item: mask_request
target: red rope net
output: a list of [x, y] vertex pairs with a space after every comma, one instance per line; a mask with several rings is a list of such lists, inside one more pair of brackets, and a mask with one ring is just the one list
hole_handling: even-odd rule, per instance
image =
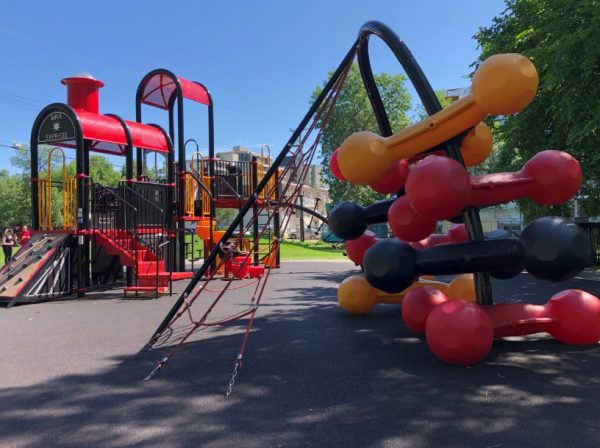
[[[228, 324], [246, 318], [248, 319], [242, 342], [234, 363], [234, 372], [227, 393], [230, 394], [238, 367], [242, 366], [242, 361], [256, 315], [273, 268], [273, 263], [265, 263], [265, 271], [263, 276], [241, 285], [233, 285], [234, 277], [223, 280], [214, 279], [218, 272], [230, 258], [226, 255], [219, 260], [207, 276], [187, 297], [178, 311], [153, 344], [151, 348], [170, 347], [167, 353], [145, 379], [149, 380], [195, 334], [201, 330]], [[278, 181], [265, 185], [265, 200], [259, 204], [234, 243], [241, 248], [243, 236], [252, 228], [259, 217], [267, 219], [261, 226], [258, 237], [253, 243], [248, 255], [248, 264], [253, 254], [260, 251], [260, 242], [264, 237], [276, 214], [280, 213], [281, 225], [280, 235], [284, 235], [291, 216], [295, 212], [293, 206], [297, 201], [320, 143], [323, 129], [330, 117], [350, 67], [349, 63], [322, 104], [317, 110], [304, 133], [289, 151], [289, 162], [279, 174]], [[224, 301], [230, 302], [235, 301], [240, 311], [228, 315], [216, 316], [218, 305]], [[272, 260], [279, 247], [281, 239], [272, 241], [263, 260]], [[254, 286], [247, 302], [240, 305], [239, 292], [236, 297], [233, 292]], [[224, 248], [224, 242], [220, 241], [219, 246]], [[278, 197], [277, 201], [270, 200], [273, 197]], [[255, 195], [262, 193], [256, 190]], [[213, 287], [218, 283], [219, 288]]]

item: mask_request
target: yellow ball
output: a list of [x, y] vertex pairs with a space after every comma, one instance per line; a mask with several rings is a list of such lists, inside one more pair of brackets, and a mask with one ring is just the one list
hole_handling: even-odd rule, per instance
[[486, 160], [492, 151], [493, 143], [493, 137], [491, 131], [488, 126], [483, 123], [479, 123], [464, 138], [461, 145], [461, 153], [464, 161], [467, 166], [474, 166]]
[[347, 138], [342, 144], [338, 153], [338, 163], [341, 171], [345, 179], [353, 184], [366, 185], [377, 181], [383, 176], [393, 161], [388, 154], [384, 139], [376, 134], [369, 132], [358, 132]]
[[360, 315], [364, 315], [370, 312], [377, 302], [377, 290], [368, 284], [365, 278], [359, 275], [355, 275], [347, 278], [341, 283], [338, 289], [338, 301], [342, 309], [351, 314]]
[[484, 61], [475, 72], [472, 85], [472, 94], [477, 104], [489, 114], [499, 115], [514, 114], [526, 107], [534, 98], [538, 85], [538, 75], [533, 63], [523, 56], [515, 53], [493, 55]]
[[463, 300], [471, 302], [476, 302], [476, 295], [474, 283], [474, 278], [473, 274], [462, 274], [455, 277], [449, 285], [448, 287], [447, 294], [450, 300]]

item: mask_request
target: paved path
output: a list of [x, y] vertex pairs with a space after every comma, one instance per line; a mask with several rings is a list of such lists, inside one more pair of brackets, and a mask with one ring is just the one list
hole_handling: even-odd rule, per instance
[[[542, 335], [497, 342], [485, 363], [469, 368], [446, 367], [432, 356], [423, 340], [406, 330], [399, 319], [398, 306], [382, 305], [368, 318], [351, 317], [338, 308], [335, 297], [336, 285], [352, 271], [350, 263], [287, 263], [273, 277], [232, 396], [227, 400], [223, 395], [245, 326], [238, 325], [210, 332], [187, 345], [150, 383], [141, 381], [164, 352], [138, 352], [176, 298], [145, 301], [123, 300], [108, 293], [91, 299], [30, 305], [0, 311], [0, 447], [290, 447], [303, 446], [326, 447], [600, 447], [600, 349], [563, 346]], [[524, 274], [513, 280], [495, 283], [496, 298], [544, 303], [557, 290], [572, 286], [600, 294], [600, 282], [587, 278], [577, 279], [564, 285], [540, 284]]]

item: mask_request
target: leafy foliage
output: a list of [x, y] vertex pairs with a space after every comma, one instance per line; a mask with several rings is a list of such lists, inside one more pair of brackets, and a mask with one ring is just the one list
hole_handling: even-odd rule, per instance
[[[358, 64], [354, 63], [351, 67], [334, 109], [324, 130], [321, 145], [323, 158], [322, 163], [322, 179], [329, 189], [331, 202], [350, 201], [364, 205], [369, 204], [384, 197], [367, 187], [363, 186], [354, 186], [347, 183], [338, 181], [331, 173], [329, 169], [329, 160], [332, 153], [345, 139], [353, 133], [361, 131], [378, 132], [377, 123], [361, 78]], [[388, 115], [392, 129], [396, 132], [409, 124], [410, 96], [405, 85], [405, 77], [401, 75], [391, 75], [383, 73], [375, 76], [377, 85]], [[323, 89], [320, 85], [313, 92], [312, 96], [313, 102]]]
[[0, 228], [3, 229], [16, 224], [20, 225], [25, 224], [29, 224], [31, 219], [31, 201], [29, 184], [24, 182], [20, 175], [11, 175], [5, 170], [0, 170]]
[[[30, 167], [30, 149], [27, 145], [19, 144], [15, 146], [15, 153], [10, 159], [10, 163], [21, 171], [21, 174], [9, 175], [8, 171], [0, 171], [0, 227], [16, 224], [31, 224], [32, 213]], [[90, 155], [90, 175], [93, 181], [106, 186], [116, 186], [120, 180], [124, 178], [120, 171], [116, 170], [104, 156]], [[61, 191], [56, 188], [52, 188], [52, 221], [55, 226], [62, 226], [62, 211], [63, 199]], [[51, 164], [51, 176], [53, 181], [62, 182], [62, 159], [57, 153], [53, 153]], [[39, 146], [39, 177], [47, 177], [49, 146]], [[69, 177], [76, 173], [75, 161], [67, 159], [66, 171]]]
[[[600, 173], [600, 154], [597, 149], [600, 138], [600, 57], [596, 44], [600, 41], [600, 2], [596, 0], [506, 0], [506, 10], [493, 20], [492, 26], [480, 28], [475, 37], [481, 48], [479, 62], [496, 53], [517, 52], [529, 57], [537, 68], [540, 78], [540, 83], [536, 98], [526, 109], [514, 116], [501, 117], [491, 124], [496, 139], [502, 142], [490, 164], [494, 171], [516, 171], [533, 155], [543, 149], [552, 148], [567, 151], [579, 160], [584, 173], [584, 183], [580, 191], [579, 203], [587, 216], [597, 216], [600, 212], [600, 185], [597, 180]], [[539, 207], [526, 199], [519, 203], [526, 221], [545, 214], [571, 215], [571, 203], [555, 207]]]

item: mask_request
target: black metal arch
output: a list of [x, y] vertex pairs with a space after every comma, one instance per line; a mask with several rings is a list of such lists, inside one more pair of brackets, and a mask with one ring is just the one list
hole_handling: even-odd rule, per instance
[[[384, 138], [393, 134], [388, 116], [374, 78], [370, 62], [368, 42], [371, 35], [375, 35], [381, 39], [393, 53], [403, 68], [418, 94], [428, 115], [434, 114], [442, 109], [434, 90], [414, 57], [404, 42], [386, 25], [377, 21], [369, 21], [362, 26], [358, 34], [358, 42], [357, 57], [362, 79], [381, 133]], [[467, 208], [464, 213], [466, 226], [471, 240], [483, 240], [485, 236], [482, 227], [478, 209], [474, 208]], [[475, 280], [478, 304], [493, 304], [490, 276], [489, 273], [475, 273]], [[460, 143], [464, 137], [464, 133], [440, 145], [448, 156], [464, 165], [460, 149]]]
[[88, 143], [84, 140], [82, 128], [79, 118], [71, 107], [63, 103], [53, 103], [43, 108], [37, 116], [32, 127], [30, 142], [31, 157], [32, 203], [32, 226], [33, 230], [39, 230], [39, 188], [38, 184], [39, 172], [39, 165], [38, 136], [40, 127], [44, 119], [51, 113], [62, 112], [71, 118], [75, 126], [77, 187], [77, 229], [79, 236], [77, 249], [78, 255], [78, 284], [77, 293], [79, 297], [83, 297], [89, 276], [89, 252], [86, 247], [90, 237], [85, 232], [89, 226], [89, 205], [86, 199], [87, 195], [86, 187], [89, 176], [89, 152]]
[[[160, 68], [151, 71], [143, 77], [138, 86], [136, 93], [136, 121], [142, 123], [142, 92], [149, 79], [158, 74], [166, 75], [172, 80], [175, 86], [175, 91], [168, 100], [168, 123], [171, 142], [177, 142], [178, 177], [177, 182], [177, 217], [184, 216], [183, 208], [185, 192], [184, 172], [186, 171], [185, 143], [184, 138], [184, 102], [183, 90], [177, 76], [171, 70]], [[209, 90], [202, 84], [195, 81], [190, 81], [200, 86], [206, 91], [209, 100], [208, 111], [209, 167], [209, 176], [214, 177], [214, 121], [213, 100]], [[185, 237], [183, 232], [179, 232], [178, 248], [176, 258], [176, 270], [185, 270], [185, 254], [183, 248], [185, 244]], [[141, 176], [141, 169], [142, 151], [138, 148], [136, 153], [137, 163], [137, 177]], [[210, 217], [212, 221], [216, 215], [214, 205], [211, 201]], [[177, 133], [175, 129], [175, 103], [177, 108]], [[214, 186], [211, 182], [211, 193], [214, 197]], [[210, 243], [212, 250], [212, 239]]]

